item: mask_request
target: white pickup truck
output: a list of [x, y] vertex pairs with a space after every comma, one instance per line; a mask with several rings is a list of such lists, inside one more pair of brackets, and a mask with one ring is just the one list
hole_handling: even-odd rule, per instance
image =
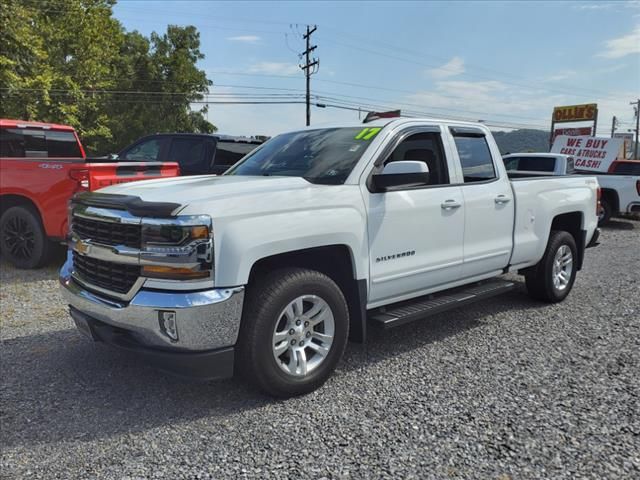
[[606, 224], [613, 215], [628, 213], [640, 213], [640, 161], [628, 160], [618, 160], [613, 162], [606, 173], [579, 171], [575, 170], [573, 157], [564, 154], [550, 153], [514, 153], [502, 157], [510, 178], [535, 175], [568, 175], [579, 173], [595, 176], [601, 189], [600, 207], [598, 213], [599, 224]]
[[530, 295], [545, 302], [559, 302], [569, 294], [588, 247], [597, 241], [597, 181], [586, 176], [509, 179], [490, 131], [484, 125], [431, 119], [385, 119], [364, 125], [309, 128], [279, 135], [259, 147], [221, 176], [203, 176], [138, 182], [78, 195], [70, 207], [71, 236], [68, 258], [59, 275], [62, 289], [78, 328], [89, 337], [146, 355], [163, 369], [200, 378], [222, 378], [239, 372], [268, 393], [283, 397], [305, 393], [321, 386], [338, 364], [348, 339], [364, 342], [368, 324], [389, 328], [511, 290], [515, 283], [498, 277], [507, 272], [523, 273]]

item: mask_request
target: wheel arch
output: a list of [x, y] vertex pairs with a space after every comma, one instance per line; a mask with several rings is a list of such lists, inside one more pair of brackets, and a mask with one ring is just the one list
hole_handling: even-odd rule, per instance
[[616, 190], [608, 188], [601, 188], [601, 199], [606, 200], [611, 207], [612, 211], [612, 215], [616, 214], [616, 213], [620, 212], [620, 203], [618, 194]]
[[366, 312], [367, 290], [366, 280], [357, 278], [355, 261], [351, 249], [346, 245], [340, 244], [308, 248], [276, 254], [259, 259], [251, 266], [248, 285], [252, 285], [265, 275], [274, 270], [282, 268], [293, 267], [305, 268], [318, 271], [330, 277], [339, 287], [345, 296], [349, 310], [350, 323], [349, 336], [350, 341], [362, 343], [366, 341]]
[[23, 195], [17, 194], [2, 194], [0, 197], [0, 217], [7, 209], [17, 206], [26, 206], [32, 208], [39, 216], [42, 224], [43, 217], [39, 207], [33, 200]]
[[582, 267], [584, 257], [584, 253], [586, 245], [586, 239], [587, 231], [583, 229], [583, 225], [584, 217], [582, 212], [577, 211], [557, 215], [553, 218], [547, 242], [551, 236], [551, 232], [556, 231], [565, 231], [571, 234], [574, 238], [577, 249], [576, 270], [580, 270]]

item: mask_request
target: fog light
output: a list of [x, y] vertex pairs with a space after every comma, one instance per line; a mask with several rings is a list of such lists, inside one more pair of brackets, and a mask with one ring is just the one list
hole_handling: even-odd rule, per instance
[[173, 342], [178, 341], [177, 320], [176, 312], [171, 311], [159, 311], [159, 322], [161, 331]]

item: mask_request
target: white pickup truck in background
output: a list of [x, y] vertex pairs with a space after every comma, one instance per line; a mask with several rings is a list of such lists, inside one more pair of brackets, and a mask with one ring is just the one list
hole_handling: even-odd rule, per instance
[[511, 178], [541, 175], [554, 175], [558, 176], [567, 175], [575, 174], [575, 163], [573, 157], [564, 154], [548, 153], [515, 153], [503, 155], [503, 161], [508, 174]]
[[605, 224], [610, 220], [611, 216], [628, 213], [640, 213], [640, 161], [626, 160], [614, 161], [606, 173], [590, 172], [575, 170], [573, 157], [568, 155], [553, 153], [516, 153], [503, 156], [505, 167], [512, 178], [523, 176], [540, 175], [569, 175], [577, 173], [595, 176], [601, 188], [600, 207], [598, 213], [599, 224]]
[[221, 176], [199, 176], [116, 186], [77, 196], [70, 209], [71, 238], [68, 258], [59, 275], [62, 289], [78, 328], [89, 337], [140, 353], [168, 371], [203, 378], [221, 378], [239, 372], [268, 393], [283, 397], [309, 392], [323, 384], [339, 362], [348, 338], [363, 343], [369, 323], [386, 329], [511, 290], [516, 283], [498, 277], [510, 271], [524, 275], [530, 295], [545, 302], [559, 302], [569, 294], [588, 247], [597, 241], [597, 181], [589, 176], [509, 178], [490, 130], [480, 124], [428, 119], [382, 119], [367, 124], [309, 128], [279, 135], [259, 147]]

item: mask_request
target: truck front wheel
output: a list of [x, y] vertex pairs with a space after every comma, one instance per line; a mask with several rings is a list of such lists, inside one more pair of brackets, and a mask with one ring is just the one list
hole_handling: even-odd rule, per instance
[[242, 373], [253, 384], [273, 396], [288, 397], [308, 393], [320, 387], [332, 373], [340, 360], [347, 342], [349, 323], [348, 307], [343, 293], [333, 280], [320, 272], [298, 268], [288, 268], [275, 271], [248, 287], [238, 348], [237, 361]]
[[38, 213], [28, 206], [16, 206], [6, 209], [0, 219], [0, 250], [7, 260], [18, 268], [31, 269], [41, 267], [48, 259], [51, 245], [44, 231]]
[[577, 249], [574, 237], [566, 231], [551, 231], [545, 254], [536, 267], [525, 276], [528, 293], [534, 298], [551, 303], [563, 301], [571, 290], [575, 280], [576, 272]]

